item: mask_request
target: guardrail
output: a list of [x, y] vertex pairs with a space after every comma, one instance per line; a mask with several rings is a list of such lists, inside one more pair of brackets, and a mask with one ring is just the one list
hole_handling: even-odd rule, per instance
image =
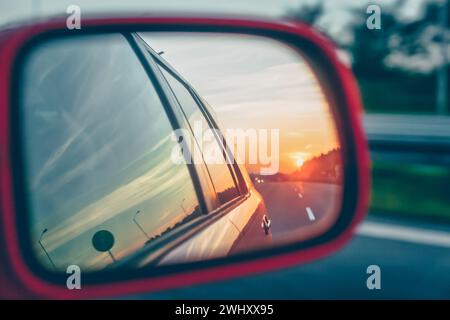
[[363, 121], [364, 126], [368, 139], [372, 157], [374, 160], [404, 162], [423, 163], [443, 165], [450, 165], [450, 117], [442, 116], [406, 115], [365, 115]]

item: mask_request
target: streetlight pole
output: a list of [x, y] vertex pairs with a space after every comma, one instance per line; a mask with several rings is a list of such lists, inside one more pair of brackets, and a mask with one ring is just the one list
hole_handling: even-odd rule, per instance
[[46, 255], [51, 264], [54, 270], [55, 269], [56, 271], [56, 267], [49, 254], [43, 245], [41, 241], [44, 235], [48, 230], [46, 227], [42, 232], [38, 241], [39, 244]]
[[141, 231], [145, 236], [149, 241], [150, 239], [150, 237], [148, 235], [137, 221], [136, 219], [137, 215], [142, 211], [138, 210], [135, 214], [133, 218], [133, 220], [134, 222]]

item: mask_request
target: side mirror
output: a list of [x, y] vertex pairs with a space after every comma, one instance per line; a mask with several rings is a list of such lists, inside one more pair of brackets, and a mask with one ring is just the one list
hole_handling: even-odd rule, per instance
[[[94, 297], [157, 290], [259, 272], [311, 261], [337, 250], [348, 240], [367, 210], [369, 189], [369, 164], [367, 146], [360, 124], [361, 105], [357, 86], [349, 68], [340, 61], [336, 50], [328, 40], [308, 26], [248, 20], [209, 18], [154, 17], [144, 18], [84, 19], [82, 30], [67, 30], [63, 19], [5, 31], [0, 36], [0, 79], [1, 181], [0, 284], [21, 296], [58, 297]], [[80, 268], [83, 291], [66, 288], [67, 268], [74, 265]]]

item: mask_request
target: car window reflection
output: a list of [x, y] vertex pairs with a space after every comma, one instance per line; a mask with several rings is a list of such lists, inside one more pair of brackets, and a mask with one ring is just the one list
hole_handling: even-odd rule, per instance
[[[169, 83], [192, 128], [200, 123], [202, 129], [205, 130], [210, 128], [197, 103], [187, 88], [163, 67], [160, 68], [163, 74]], [[206, 163], [209, 173], [215, 189], [219, 204], [224, 204], [236, 198], [239, 194], [224, 157], [223, 163], [216, 164], [214, 163]], [[220, 153], [220, 146], [215, 138], [207, 146], [209, 149], [213, 143], [213, 147], [218, 148]]]
[[[101, 35], [80, 37], [48, 42], [34, 50], [24, 70], [23, 110], [26, 168], [29, 178], [27, 185], [30, 196], [32, 236], [37, 257], [46, 266], [64, 270], [69, 264], [76, 264], [85, 269], [98, 269], [109, 265], [113, 259], [120, 259], [133, 253], [151, 239], [159, 236], [182, 222], [199, 214], [198, 201], [186, 165], [175, 165], [169, 157], [176, 143], [171, 138], [172, 128], [155, 89], [126, 39], [120, 35]], [[96, 232], [103, 229], [112, 233], [115, 241], [109, 255], [94, 248], [92, 238]]]

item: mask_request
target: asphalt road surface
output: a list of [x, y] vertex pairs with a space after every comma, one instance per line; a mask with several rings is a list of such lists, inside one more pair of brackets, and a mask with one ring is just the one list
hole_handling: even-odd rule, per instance
[[[150, 294], [143, 294], [130, 297], [144, 299], [450, 299], [450, 225], [433, 224], [422, 221], [401, 220], [388, 217], [369, 215], [358, 229], [353, 239], [343, 248], [337, 252], [314, 262], [277, 271], [217, 282]], [[381, 290], [368, 290], [366, 283], [368, 276], [366, 268], [371, 265], [379, 265], [381, 272]]]
[[260, 192], [264, 199], [269, 216], [272, 222], [271, 227], [272, 237], [275, 242], [282, 239], [300, 233], [302, 227], [309, 226], [316, 224], [326, 216], [336, 214], [340, 206], [342, 187], [338, 185], [334, 184], [303, 182], [265, 182], [256, 184], [256, 188]]

